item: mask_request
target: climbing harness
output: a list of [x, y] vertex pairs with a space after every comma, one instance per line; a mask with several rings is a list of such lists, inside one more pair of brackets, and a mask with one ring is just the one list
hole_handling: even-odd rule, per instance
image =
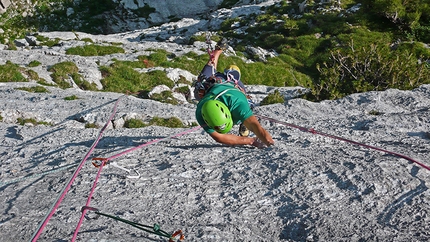
[[272, 122], [278, 123], [283, 125], [298, 129], [305, 132], [309, 132], [313, 134], [317, 134], [331, 138], [343, 141], [350, 143], [367, 148], [376, 150], [389, 154], [402, 158], [417, 164], [423, 168], [424, 168], [430, 171], [430, 167], [414, 159], [399, 153], [394, 152], [380, 148], [374, 146], [368, 145], [351, 140], [343, 138], [338, 136], [332, 135], [314, 130], [313, 128], [307, 128], [296, 125], [281, 121], [271, 118], [260, 115], [254, 115], [262, 119], [268, 120]]
[[121, 218], [120, 217], [107, 214], [101, 212], [96, 208], [91, 207], [87, 206], [83, 206], [80, 211], [84, 213], [87, 209], [88, 211], [92, 211], [97, 215], [91, 218], [88, 214], [84, 217], [89, 220], [92, 219], [97, 219], [101, 216], [104, 216], [130, 225], [141, 230], [146, 232], [164, 237], [169, 238], [169, 242], [173, 242], [176, 238], [178, 236], [181, 241], [185, 239], [185, 237], [182, 231], [183, 230], [178, 230], [171, 234], [167, 233], [166, 231], [162, 230], [158, 224], [154, 224], [153, 226], [144, 225], [136, 222], [131, 221]]

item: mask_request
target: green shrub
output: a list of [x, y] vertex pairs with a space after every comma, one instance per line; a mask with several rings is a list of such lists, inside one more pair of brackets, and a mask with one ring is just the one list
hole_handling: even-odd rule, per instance
[[51, 76], [53, 80], [59, 87], [63, 89], [72, 87], [68, 80], [71, 78], [78, 87], [84, 90], [97, 90], [96, 84], [94, 83], [91, 84], [82, 77], [78, 72], [79, 70], [75, 63], [70, 61], [58, 63], [49, 68], [48, 71], [52, 72]]
[[94, 91], [98, 90], [97, 87], [98, 86], [94, 83], [90, 83], [84, 79], [81, 75], [75, 72], [76, 73], [72, 73], [71, 76], [75, 83], [80, 89], [85, 90], [89, 90]]
[[80, 99], [75, 95], [70, 95], [72, 96], [68, 96], [63, 99], [65, 100], [75, 100]]
[[91, 45], [80, 46], [76, 47], [72, 47], [66, 50], [66, 54], [72, 55], [89, 56], [101, 56], [113, 54], [118, 53], [123, 53], [126, 51], [122, 48], [117, 46], [107, 46], [95, 45], [91, 44]]
[[164, 91], [160, 93], [156, 93], [151, 96], [151, 99], [157, 101], [165, 103], [169, 103], [177, 106], [178, 102], [173, 96], [171, 91]]
[[125, 121], [124, 126], [126, 128], [140, 128], [148, 126], [141, 120], [139, 119], [129, 119]]
[[417, 40], [422, 42], [429, 43], [430, 43], [430, 22], [429, 25], [425, 26], [418, 25], [412, 29], [412, 33]]
[[157, 70], [146, 73], [140, 73], [135, 70], [131, 67], [125, 63], [118, 61], [108, 67], [104, 66], [100, 67], [100, 69], [104, 78], [101, 81], [104, 91], [124, 93], [132, 92], [132, 93], [149, 91], [153, 88], [158, 85], [166, 85], [171, 88], [174, 86], [174, 82], [168, 78], [165, 72]]
[[17, 120], [18, 124], [23, 125], [27, 124], [25, 123], [30, 123], [34, 125], [37, 125], [37, 121], [33, 118], [24, 119], [22, 118], [18, 118]]
[[16, 88], [16, 89], [25, 91], [35, 93], [47, 93], [51, 92], [42, 86], [33, 86], [31, 87], [24, 87]]
[[30, 67], [36, 67], [42, 64], [38, 61], [36, 60], [32, 61], [27, 65]]
[[38, 78], [40, 79], [37, 81], [38, 84], [46, 86], [55, 86], [57, 85], [46, 82], [46, 80], [42, 78]]
[[181, 86], [183, 87], [179, 87], [175, 89], [175, 93], [176, 92], [186, 95], [185, 96], [189, 95], [189, 93], [190, 91], [188, 86]]
[[39, 82], [42, 83], [46, 82], [46, 80], [42, 78], [39, 77], [38, 73], [30, 69], [25, 69], [27, 70], [23, 70], [23, 73], [27, 75], [29, 80], [33, 80], [39, 83]]
[[188, 42], [189, 45], [195, 44], [193, 43], [197, 41], [204, 42], [206, 41], [206, 35], [195, 35], [191, 36]]
[[269, 94], [262, 100], [260, 104], [261, 106], [266, 105], [278, 103], [283, 103], [285, 102], [285, 98], [284, 97], [279, 91], [280, 90], [275, 90], [274, 92]]
[[98, 125], [94, 123], [86, 123], [85, 126], [85, 128], [98, 128]]
[[315, 100], [334, 99], [340, 98], [353, 93], [370, 91], [375, 90], [385, 90], [389, 88], [395, 88], [405, 90], [415, 88], [422, 84], [430, 83], [430, 70], [426, 67], [424, 63], [420, 63], [415, 55], [406, 51], [394, 50], [390, 50], [389, 46], [373, 44], [366, 48], [355, 48], [352, 41], [348, 48], [340, 48], [331, 52], [331, 59], [317, 67], [321, 74], [320, 80], [314, 82], [312, 89], [311, 94]]
[[42, 121], [37, 121], [36, 119], [32, 118], [22, 119], [24, 118], [18, 118], [17, 120], [18, 124], [23, 125], [27, 124], [25, 123], [30, 123], [35, 126], [38, 125], [43, 125], [50, 126], [53, 124], [48, 122]]
[[384, 114], [383, 113], [377, 110], [373, 110], [369, 111], [370, 116], [371, 115], [376, 115], [374, 116], [380, 115]]
[[80, 40], [88, 43], [94, 43], [92, 39], [90, 38], [83, 38]]
[[55, 40], [50, 39], [46, 41], [45, 41], [39, 44], [41, 45], [48, 46], [48, 47], [52, 47], [58, 45], [60, 41], [60, 39], [53, 39]]
[[27, 82], [27, 80], [22, 74], [22, 72], [25, 70], [16, 64], [14, 64], [8, 60], [5, 65], [0, 65], [0, 82]]
[[53, 80], [60, 88], [64, 89], [72, 87], [70, 83], [67, 80], [70, 78], [71, 74], [76, 73], [78, 72], [78, 68], [75, 63], [70, 61], [65, 61], [67, 62], [62, 62], [55, 64], [49, 68], [48, 67], [48, 71], [52, 72], [51, 76]]
[[185, 127], [181, 120], [180, 119], [175, 117], [167, 118], [154, 117], [150, 120], [149, 125], [163, 126], [165, 127], [176, 128], [181, 128]]

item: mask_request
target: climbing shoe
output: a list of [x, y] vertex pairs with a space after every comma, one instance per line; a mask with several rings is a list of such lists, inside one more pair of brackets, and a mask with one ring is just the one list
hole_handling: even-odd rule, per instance
[[223, 51], [227, 49], [228, 48], [227, 39], [223, 38], [219, 41], [218, 41], [215, 47], [215, 49], [219, 50], [223, 50]]

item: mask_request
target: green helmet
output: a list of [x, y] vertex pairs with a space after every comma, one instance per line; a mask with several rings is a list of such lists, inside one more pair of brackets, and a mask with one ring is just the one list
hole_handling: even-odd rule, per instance
[[233, 125], [233, 121], [231, 117], [231, 113], [225, 104], [217, 100], [210, 100], [203, 104], [201, 111], [202, 116], [206, 124], [211, 128], [218, 132], [223, 134], [228, 133], [231, 129]]

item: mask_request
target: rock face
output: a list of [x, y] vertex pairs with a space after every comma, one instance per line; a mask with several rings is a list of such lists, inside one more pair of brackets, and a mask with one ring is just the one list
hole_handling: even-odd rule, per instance
[[168, 1], [150, 0], [120, 0], [120, 4], [124, 6], [125, 9], [130, 10], [134, 10], [142, 8], [154, 8], [154, 13], [149, 14], [149, 20], [154, 23], [163, 23], [167, 21], [170, 16], [174, 16], [178, 18], [191, 17], [195, 15], [203, 14], [215, 10], [224, 0], [172, 0]]
[[2, 13], [6, 12], [7, 8], [9, 7], [11, 3], [10, 0], [0, 0], [0, 14], [4, 14]]
[[[26, 114], [38, 121], [52, 122], [52, 125], [23, 125], [0, 121], [0, 186], [3, 202], [0, 208], [2, 219], [0, 230], [2, 241], [29, 241], [67, 183], [79, 162], [84, 158], [99, 134], [101, 128], [84, 128], [86, 120], [101, 126], [107, 122], [117, 100], [121, 98], [114, 118], [54, 215], [47, 225], [38, 241], [69, 241], [78, 223], [81, 209], [91, 196], [91, 205], [102, 212], [147, 225], [159, 224], [163, 230], [171, 232], [181, 229], [185, 233], [186, 241], [429, 241], [430, 207], [430, 171], [399, 157], [368, 149], [264, 120], [262, 124], [274, 137], [276, 146], [265, 149], [254, 149], [250, 147], [231, 147], [218, 144], [203, 132], [189, 132], [178, 138], [178, 134], [190, 130], [151, 126], [137, 129], [117, 128], [128, 118], [143, 118], [147, 115], [166, 117], [176, 116], [184, 122], [194, 120], [195, 105], [189, 104], [175, 106], [114, 93], [89, 92], [71, 88], [66, 90], [49, 87], [50, 93], [29, 93], [14, 88], [33, 83], [0, 83], [0, 110], [10, 109], [10, 117], [0, 113], [8, 121]], [[255, 108], [256, 114], [397, 152], [429, 165], [430, 135], [430, 84], [408, 91], [391, 90], [356, 94], [337, 100], [314, 103], [301, 99], [290, 100], [287, 104], [278, 104]], [[84, 220], [78, 236], [78, 241], [166, 241], [158, 236], [152, 235], [115, 220], [102, 217], [92, 220]], [[91, 163], [91, 158], [114, 156], [131, 149], [135, 150], [112, 160], [103, 170], [94, 194], [90, 196], [90, 188], [98, 171]], [[66, 101], [64, 97], [76, 94], [80, 99]], [[139, 146], [174, 136], [161, 142], [135, 149]], [[114, 162], [130, 171], [114, 168]], [[127, 178], [136, 174], [138, 178]]]

